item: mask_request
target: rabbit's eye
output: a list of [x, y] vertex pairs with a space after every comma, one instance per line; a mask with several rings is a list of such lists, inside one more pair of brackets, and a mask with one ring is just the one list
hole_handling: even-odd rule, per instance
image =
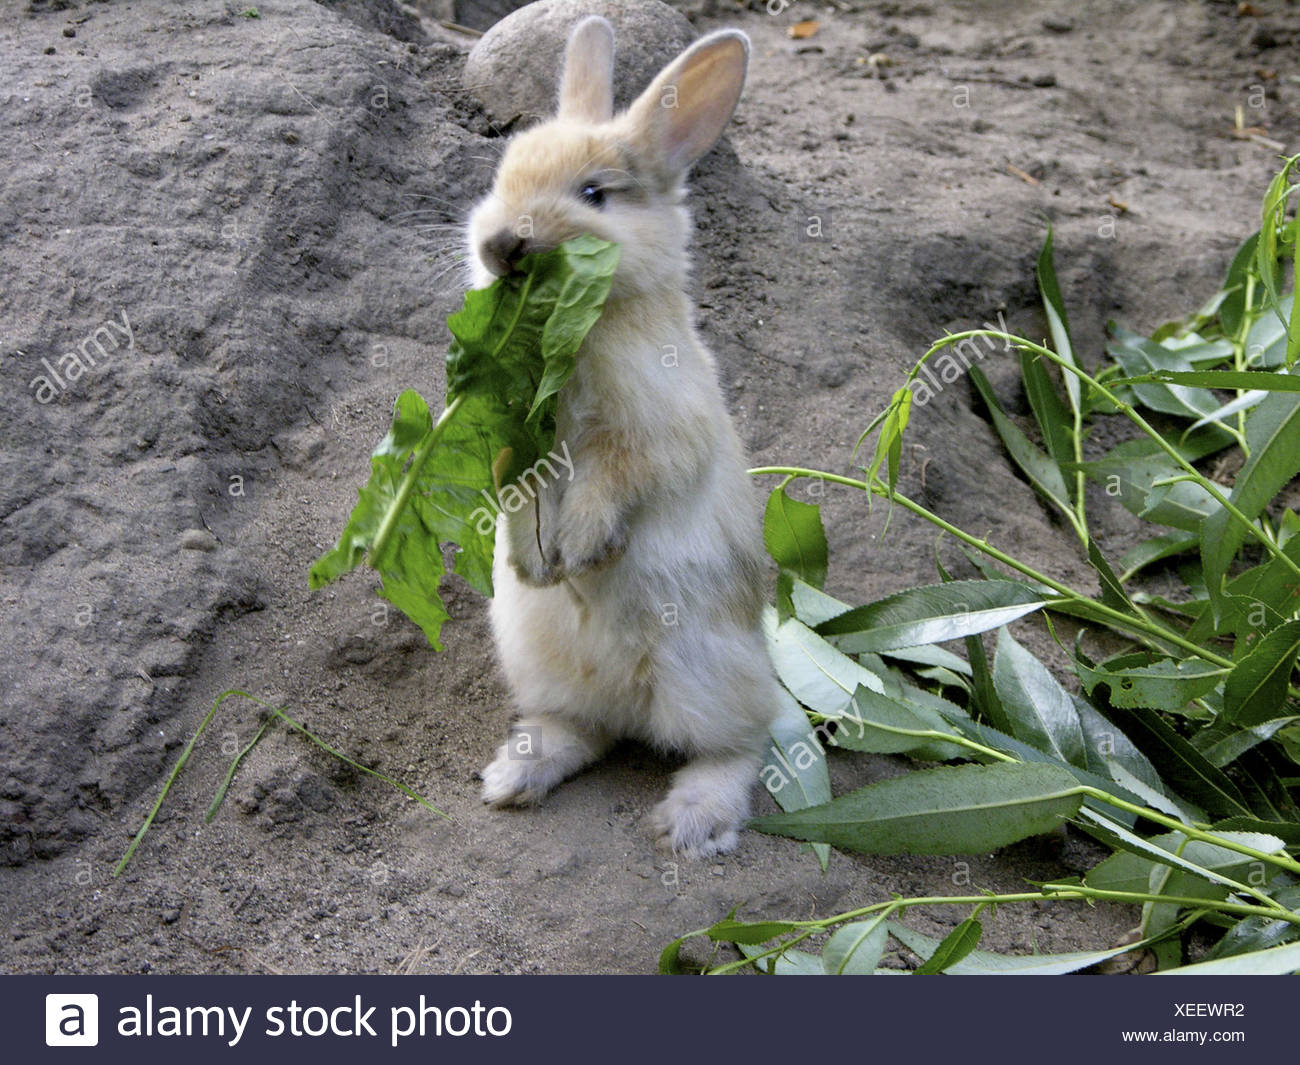
[[600, 185], [593, 183], [588, 183], [581, 188], [580, 195], [581, 199], [591, 206], [598, 208], [603, 207], [606, 198], [605, 191]]

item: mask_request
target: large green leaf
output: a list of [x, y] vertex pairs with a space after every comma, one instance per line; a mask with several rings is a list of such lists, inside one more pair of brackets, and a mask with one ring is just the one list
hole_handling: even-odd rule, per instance
[[955, 854], [985, 853], [1029, 836], [1049, 832], [1077, 812], [1082, 802], [1074, 776], [1062, 769], [1044, 764], [999, 763], [991, 766], [967, 765], [917, 771], [867, 786], [816, 808], [758, 818], [751, 826], [760, 831], [871, 853]]
[[521, 261], [520, 270], [466, 295], [463, 308], [447, 320], [453, 339], [447, 358], [447, 409], [435, 424], [423, 399], [411, 389], [398, 396], [391, 429], [371, 456], [371, 474], [336, 546], [315, 562], [308, 578], [315, 589], [366, 562], [380, 573], [383, 595], [419, 625], [437, 649], [441, 625], [448, 616], [438, 593], [444, 572], [441, 544], [450, 542], [460, 546], [454, 569], [481, 593], [490, 595], [493, 542], [498, 504], [496, 483], [529, 497], [536, 488], [531, 480], [519, 481], [529, 470], [537, 480], [566, 460], [553, 451], [557, 394], [572, 370], [578, 348], [603, 308], [620, 251], [617, 246], [586, 235]]
[[1015, 737], [1054, 757], [1077, 766], [1086, 765], [1082, 731], [1077, 712], [1070, 697], [1041, 662], [1016, 641], [1004, 627], [999, 632], [993, 671], [993, 680], [1001, 704], [1008, 718]]
[[1191, 738], [1192, 745], [1213, 765], [1220, 768], [1230, 764], [1247, 751], [1272, 737], [1278, 730], [1298, 720], [1298, 717], [1282, 717], [1249, 727], [1242, 727], [1217, 720], [1197, 731]]
[[955, 581], [943, 584], [912, 588], [867, 605], [852, 609], [817, 626], [817, 632], [845, 653], [881, 652], [946, 641], [996, 628], [1042, 607], [1045, 601], [1024, 583], [1008, 581]]
[[1188, 552], [1198, 547], [1200, 539], [1181, 531], [1172, 531], [1139, 543], [1128, 549], [1119, 559], [1123, 572], [1120, 579], [1129, 580], [1148, 565]]
[[[1285, 484], [1300, 471], [1300, 394], [1274, 393], [1249, 414], [1245, 436], [1252, 452], [1237, 476], [1229, 501], [1249, 520], [1255, 520]], [[1201, 555], [1206, 584], [1217, 616], [1223, 608], [1223, 582], [1229, 566], [1248, 535], [1240, 523], [1220, 506], [1206, 518], [1201, 530]]]
[[[1123, 369], [1126, 379], [1149, 380], [1149, 375], [1171, 372], [1191, 372], [1196, 368], [1186, 353], [1173, 346], [1159, 343], [1110, 323], [1109, 327], [1114, 339], [1107, 347], [1107, 351]], [[1132, 392], [1136, 401], [1152, 410], [1195, 420], [1216, 411], [1220, 405], [1216, 396], [1206, 388], [1194, 388], [1178, 384], [1138, 383], [1124, 387]]]
[[[1245, 855], [1224, 847], [1193, 840], [1176, 831], [1147, 839], [1094, 811], [1085, 808], [1079, 815], [1093, 833], [1120, 852], [1105, 860], [1087, 874], [1085, 881], [1090, 887], [1117, 890], [1147, 891], [1153, 864], [1184, 872], [1212, 884], [1222, 885], [1229, 872], [1250, 861]], [[1282, 848], [1282, 841], [1272, 836], [1252, 833], [1224, 832], [1219, 835], [1227, 841], [1253, 847], [1266, 853], [1274, 853]], [[1140, 880], [1141, 886], [1116, 887], [1121, 883], [1137, 884]], [[1130, 861], [1132, 857], [1139, 858], [1138, 864]]]
[[1228, 677], [1224, 691], [1224, 721], [1245, 727], [1255, 726], [1287, 715], [1286, 708], [1288, 683], [1300, 652], [1300, 621], [1289, 621], [1265, 635], [1250, 653], [1239, 661]]

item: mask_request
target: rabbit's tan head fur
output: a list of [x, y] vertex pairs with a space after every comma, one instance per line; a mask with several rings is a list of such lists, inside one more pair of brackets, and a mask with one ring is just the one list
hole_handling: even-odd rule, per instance
[[735, 30], [707, 35], [663, 69], [625, 113], [613, 115], [613, 31], [606, 20], [594, 16], [578, 24], [568, 42], [556, 117], [516, 136], [506, 150], [490, 193], [472, 212], [468, 226], [473, 285], [480, 287], [512, 269], [524, 254], [548, 249], [584, 233], [620, 244], [621, 255], [610, 298], [682, 289], [688, 265], [685, 253], [690, 220], [683, 205], [683, 180], [691, 164], [716, 142], [736, 106], [744, 82], [749, 50], [747, 37]]

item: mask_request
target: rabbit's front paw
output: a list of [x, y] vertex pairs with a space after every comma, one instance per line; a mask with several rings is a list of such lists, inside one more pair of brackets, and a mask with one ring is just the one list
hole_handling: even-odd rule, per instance
[[546, 559], [551, 566], [563, 571], [564, 575], [576, 575], [608, 565], [622, 557], [628, 546], [628, 529], [623, 521], [616, 521], [607, 523], [575, 525], [562, 530], [551, 546]]
[[563, 570], [543, 560], [535, 552], [521, 563], [512, 556], [507, 559], [521, 582], [532, 587], [546, 587], [554, 585], [564, 579], [565, 574]]

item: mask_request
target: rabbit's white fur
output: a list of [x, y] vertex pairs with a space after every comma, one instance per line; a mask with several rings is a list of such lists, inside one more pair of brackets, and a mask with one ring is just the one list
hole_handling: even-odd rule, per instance
[[[581, 21], [569, 39], [557, 118], [516, 136], [506, 151], [491, 194], [472, 212], [469, 229], [473, 283], [482, 287], [512, 263], [492, 259], [486, 241], [517, 256], [587, 233], [619, 243], [622, 253], [604, 311], [578, 352], [575, 371], [559, 396], [556, 440], [571, 449], [572, 479], [548, 478], [535, 504], [499, 519], [491, 614], [500, 660], [518, 705], [532, 756], [518, 757], [507, 742], [483, 772], [483, 800], [497, 806], [537, 802], [560, 781], [599, 758], [618, 737], [633, 737], [690, 759], [651, 816], [658, 836], [675, 851], [702, 857], [734, 848], [778, 701], [761, 626], [766, 568], [757, 502], [745, 471], [744, 456], [718, 387], [714, 361], [697, 336], [685, 287], [689, 228], [682, 181], [691, 163], [717, 140], [739, 97], [748, 57], [748, 40], [736, 30], [709, 34], [668, 65], [625, 114], [612, 116], [612, 30], [602, 18]], [[605, 191], [603, 204], [583, 200], [593, 184]]]

